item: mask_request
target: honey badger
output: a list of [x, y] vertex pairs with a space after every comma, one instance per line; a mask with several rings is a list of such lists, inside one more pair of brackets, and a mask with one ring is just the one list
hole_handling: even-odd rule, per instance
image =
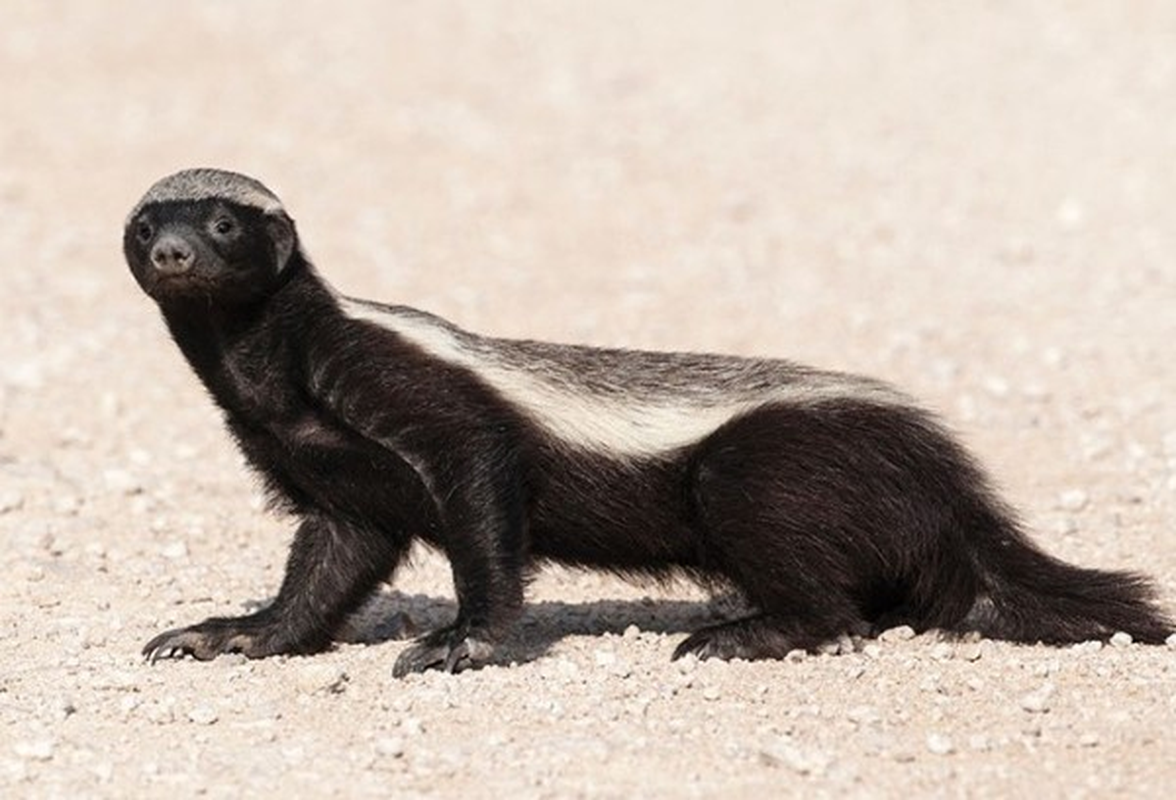
[[529, 573], [544, 561], [607, 570], [626, 576], [683, 577], [741, 592], [751, 609], [747, 616], [700, 629], [680, 643], [673, 657], [771, 659], [884, 623], [966, 631], [1017, 641], [1063, 643], [1128, 632], [1142, 642], [1160, 642], [1174, 625], [1152, 602], [1152, 587], [1139, 575], [1079, 568], [1060, 562], [1033, 545], [973, 460], [931, 415], [882, 382], [773, 360], [591, 348], [478, 336], [422, 311], [341, 296], [322, 279], [304, 253], [294, 223], [274, 194], [254, 178], [214, 169], [191, 169], [164, 178], [151, 187], [127, 218], [123, 253], [138, 284], [158, 304], [171, 335], [223, 414], [230, 432], [274, 499], [300, 521], [278, 595], [272, 605], [247, 616], [215, 618], [157, 635], [143, 650], [151, 660], [187, 654], [206, 660], [228, 651], [254, 657], [325, 650], [344, 619], [393, 573], [416, 538], [443, 552], [451, 563], [458, 609], [455, 621], [409, 645], [396, 662], [395, 675], [438, 668], [452, 672], [486, 662], [520, 610]]

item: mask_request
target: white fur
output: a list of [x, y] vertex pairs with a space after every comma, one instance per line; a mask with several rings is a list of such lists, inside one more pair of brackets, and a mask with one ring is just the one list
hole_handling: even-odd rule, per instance
[[429, 317], [404, 309], [381, 306], [340, 297], [341, 308], [350, 318], [371, 322], [393, 332], [435, 358], [471, 371], [529, 418], [570, 446], [617, 455], [654, 455], [699, 442], [731, 418], [774, 402], [810, 403], [842, 396], [876, 395], [880, 402], [895, 402], [898, 394], [874, 384], [855, 384], [851, 377], [818, 373], [810, 379], [793, 381], [753, 392], [733, 392], [725, 396], [717, 392], [708, 397], [644, 396], [633, 394], [602, 394], [539, 369], [528, 369], [526, 364], [509, 363], [502, 352], [496, 352], [493, 341], [460, 334]]
[[265, 213], [284, 213], [281, 201], [260, 182], [247, 176], [222, 170], [198, 168], [183, 170], [158, 180], [131, 211], [127, 219], [128, 225], [147, 205], [164, 202], [212, 200], [220, 199], [259, 209]]

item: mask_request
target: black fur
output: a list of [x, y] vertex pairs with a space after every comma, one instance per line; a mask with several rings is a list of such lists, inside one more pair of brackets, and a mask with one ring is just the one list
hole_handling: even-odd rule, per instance
[[[678, 574], [741, 591], [756, 611], [747, 618], [699, 630], [678, 646], [674, 656], [778, 658], [794, 648], [811, 648], [847, 632], [903, 622], [920, 629], [970, 630], [1017, 641], [1071, 642], [1127, 631], [1142, 642], [1160, 642], [1174, 626], [1152, 603], [1148, 582], [1133, 574], [1079, 569], [1051, 558], [1030, 543], [970, 458], [933, 419], [875, 383], [772, 361], [602, 350], [477, 338], [428, 315], [341, 299], [319, 278], [298, 245], [293, 223], [272, 194], [250, 178], [217, 171], [194, 169], [160, 181], [131, 214], [124, 237], [125, 256], [138, 282], [158, 303], [175, 341], [220, 407], [241, 449], [279, 502], [301, 521], [275, 603], [247, 617], [212, 619], [155, 637], [143, 651], [153, 659], [187, 652], [202, 660], [230, 650], [254, 657], [326, 649], [344, 618], [393, 572], [417, 537], [444, 552], [452, 564], [459, 611], [453, 624], [426, 636], [401, 654], [395, 674], [434, 668], [454, 670], [484, 662], [521, 608], [528, 569], [544, 560], [657, 578]], [[492, 375], [522, 376], [522, 389], [591, 396], [613, 409], [630, 402], [708, 409], [721, 400], [742, 403], [730, 417], [696, 439], [664, 448], [610, 447], [557, 434], [522, 396], [504, 394]], [[345, 311], [360, 306], [446, 338], [461, 355], [443, 359], [409, 335]], [[788, 393], [748, 401], [778, 388]]]

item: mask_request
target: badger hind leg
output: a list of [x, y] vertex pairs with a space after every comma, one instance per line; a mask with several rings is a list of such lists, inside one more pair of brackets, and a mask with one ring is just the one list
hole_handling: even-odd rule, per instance
[[756, 612], [750, 616], [700, 630], [681, 644], [674, 657], [692, 653], [702, 658], [780, 659], [793, 649], [812, 650], [841, 636], [869, 630], [869, 620], [904, 601], [892, 561], [893, 541], [909, 523], [908, 513], [896, 512], [892, 499], [907, 487], [877, 484], [876, 476], [886, 465], [870, 463], [881, 448], [867, 437], [863, 443], [857, 421], [823, 409], [768, 407], [730, 421], [698, 445], [692, 456], [688, 476], [693, 521], [700, 546], [701, 570], [739, 589]]

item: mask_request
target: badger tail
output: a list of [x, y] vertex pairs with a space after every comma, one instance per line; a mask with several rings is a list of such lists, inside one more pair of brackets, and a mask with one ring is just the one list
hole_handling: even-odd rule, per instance
[[970, 626], [993, 638], [1025, 642], [1064, 643], [1106, 639], [1120, 631], [1130, 634], [1136, 642], [1159, 644], [1176, 631], [1176, 623], [1157, 606], [1155, 588], [1146, 577], [1132, 572], [1099, 570], [1076, 567], [1044, 553], [1027, 538], [1011, 515], [994, 517], [990, 511], [986, 533], [978, 538], [976, 556], [987, 598], [978, 602], [971, 613]]

